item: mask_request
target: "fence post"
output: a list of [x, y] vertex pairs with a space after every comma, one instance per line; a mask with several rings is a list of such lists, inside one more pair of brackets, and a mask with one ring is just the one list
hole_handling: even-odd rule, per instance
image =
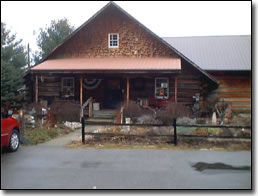
[[174, 143], [176, 147], [177, 144], [177, 137], [176, 124], [176, 117], [173, 121], [174, 133]]
[[82, 129], [82, 143], [85, 144], [85, 123], [83, 115], [81, 119]]

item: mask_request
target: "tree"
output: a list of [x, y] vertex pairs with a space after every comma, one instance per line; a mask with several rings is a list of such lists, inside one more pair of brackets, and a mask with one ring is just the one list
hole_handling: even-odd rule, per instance
[[24, 46], [21, 44], [22, 40], [16, 40], [16, 36], [15, 34], [11, 34], [10, 30], [6, 28], [6, 24], [1, 22], [1, 60], [2, 60], [9, 63], [15, 67], [18, 68], [23, 68], [27, 63]]
[[39, 30], [39, 34], [37, 38], [37, 44], [40, 49], [40, 51], [33, 54], [34, 61], [36, 64], [43, 58], [58, 45], [73, 32], [74, 28], [74, 27], [70, 25], [68, 19], [64, 18], [56, 21], [57, 20], [52, 20], [50, 26], [45, 27], [45, 29], [41, 28]]
[[8, 102], [12, 107], [19, 106], [21, 101], [19, 94], [17, 90], [22, 87], [23, 83], [23, 78], [24, 68], [27, 64], [26, 56], [24, 46], [21, 44], [22, 40], [16, 40], [16, 34], [11, 34], [10, 30], [6, 28], [6, 24], [1, 22], [1, 106], [4, 106]]

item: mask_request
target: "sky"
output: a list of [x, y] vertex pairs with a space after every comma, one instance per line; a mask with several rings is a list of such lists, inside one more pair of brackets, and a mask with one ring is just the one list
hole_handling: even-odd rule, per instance
[[[152, 1], [148, 2], [144, 1], [113, 1], [116, 3], [157, 35], [161, 37], [201, 36], [218, 35], [251, 35], [251, 2], [245, 1], [223, 1], [219, 2], [213, 1], [187, 1]], [[23, 44], [26, 45], [29, 43], [32, 50], [37, 50], [36, 39], [39, 28], [43, 28], [47, 25], [49, 25], [51, 20], [56, 19], [60, 19], [66, 17], [75, 28], [80, 26], [110, 1], [66, 1], [62, 2], [58, 1], [41, 1], [37, 2], [29, 1], [1, 1], [1, 22], [5, 22], [12, 33], [16, 33], [17, 38], [23, 39]]]

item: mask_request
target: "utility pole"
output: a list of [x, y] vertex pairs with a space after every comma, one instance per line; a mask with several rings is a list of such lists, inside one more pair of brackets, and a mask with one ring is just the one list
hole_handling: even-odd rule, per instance
[[29, 42], [27, 48], [28, 62], [28, 67], [30, 70], [30, 57], [29, 53], [30, 51], [29, 46]]

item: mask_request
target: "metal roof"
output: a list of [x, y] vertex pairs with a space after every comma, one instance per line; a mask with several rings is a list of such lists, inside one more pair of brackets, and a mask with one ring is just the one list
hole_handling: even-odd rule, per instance
[[235, 36], [208, 36], [186, 37], [164, 37], [163, 39], [185, 56], [204, 70], [212, 70], [217, 71], [221, 70], [230, 71], [240, 71], [251, 70], [251, 35], [237, 35]]
[[99, 71], [115, 71], [113, 70], [125, 72], [130, 71], [149, 71], [153, 70], [158, 71], [181, 71], [181, 58], [162, 58], [156, 57], [154, 58], [77, 58], [55, 59], [50, 59], [32, 68], [31, 71], [66, 71], [70, 70], [75, 71], [92, 71], [90, 72]]

